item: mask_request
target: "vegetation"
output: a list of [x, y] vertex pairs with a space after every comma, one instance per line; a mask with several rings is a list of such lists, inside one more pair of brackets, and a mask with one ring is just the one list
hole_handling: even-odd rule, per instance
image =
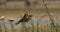
[[[36, 23], [34, 23], [34, 20], [31, 20], [29, 23], [21, 23], [19, 25], [15, 25], [13, 24], [14, 23], [9, 21], [10, 25], [8, 25], [8, 27], [6, 27], [6, 25], [5, 25], [5, 21], [0, 21], [0, 32], [4, 31], [3, 32], [60, 32], [60, 29], [59, 30], [60, 26], [59, 24], [58, 21], [55, 20], [59, 20], [55, 17], [55, 15], [52, 15], [53, 12], [56, 14], [58, 13], [58, 14], [60, 13], [60, 8], [58, 7], [58, 8], [53, 8], [52, 7], [50, 8], [48, 7], [49, 8], [49, 11], [47, 10], [46, 12], [45, 7], [44, 8], [34, 8], [32, 7], [32, 9], [29, 10], [29, 9], [26, 9], [27, 12], [26, 13], [31, 13], [31, 11], [34, 11], [34, 13], [31, 14], [34, 14], [35, 13], [36, 14], [38, 11], [40, 13], [38, 16], [36, 16], [36, 19], [37, 20]], [[20, 9], [20, 8], [14, 8], [12, 9], [12, 8], [8, 8], [9, 6], [8, 7], [0, 8], [1, 12], [5, 12], [6, 11], [6, 14], [7, 14], [7, 11], [8, 13], [11, 12], [11, 14], [13, 14], [13, 12], [17, 12], [18, 11], [18, 13], [17, 14], [20, 13], [20, 11], [23, 11], [24, 12], [25, 8]], [[43, 19], [45, 20], [45, 22], [41, 23]], [[47, 20], [45, 20], [46, 18], [44, 19], [44, 17], [47, 17]], [[47, 13], [48, 13], [48, 16], [47, 16]], [[16, 14], [14, 16], [17, 16]], [[40, 15], [40, 14], [43, 14], [43, 15]], [[12, 13], [11, 11], [13, 11]], [[50, 20], [48, 20], [49, 18]], [[19, 14], [20, 17], [20, 14]], [[50, 22], [50, 23], [47, 23]], [[10, 11], [8, 12], [8, 11]], [[28, 12], [28, 11], [30, 11]], [[32, 22], [30, 23], [30, 22]], [[47, 12], [48, 11], [48, 12]], [[59, 12], [59, 13], [58, 12]], [[40, 16], [39, 15], [40, 15]], [[46, 15], [46, 16], [45, 15]], [[40, 16], [41, 16], [41, 17]], [[40, 18], [39, 18], [40, 17]], [[57, 23], [56, 22], [57, 22]], [[37, 24], [36, 24], [37, 23]], [[16, 27], [15, 27], [16, 26]]]

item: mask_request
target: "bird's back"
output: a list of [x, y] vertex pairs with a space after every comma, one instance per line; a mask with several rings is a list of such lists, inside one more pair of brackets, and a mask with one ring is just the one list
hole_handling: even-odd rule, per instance
[[18, 23], [23, 22], [27, 19], [28, 14], [26, 14], [22, 17], [23, 18], [19, 20], [16, 24], [20, 24]]

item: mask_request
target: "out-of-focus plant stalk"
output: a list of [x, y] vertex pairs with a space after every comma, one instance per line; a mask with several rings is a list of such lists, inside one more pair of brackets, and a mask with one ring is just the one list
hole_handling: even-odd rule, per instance
[[[51, 16], [47, 6], [45, 2], [45, 0], [42, 0], [43, 2], [44, 7], [45, 5], [46, 11], [51, 21], [51, 30], [52, 32], [53, 28], [56, 28], [56, 25], [55, 27], [54, 22]], [[56, 30], [58, 29], [54, 29]]]
[[13, 23], [14, 19], [10, 18], [9, 20], [11, 27], [11, 32], [14, 32], [14, 27]]
[[2, 25], [4, 28], [4, 32], [7, 32], [7, 29], [4, 21], [5, 19], [5, 17], [3, 15], [0, 19], [2, 21]]
[[2, 23], [0, 21], [0, 32], [2, 32], [2, 24], [1, 26]]
[[39, 27], [38, 16], [37, 17], [37, 32], [39, 32]]
[[27, 30], [26, 23], [22, 22], [21, 21], [22, 27], [22, 32], [27, 32]]
[[4, 31], [7, 32], [8, 32], [7, 29], [7, 28], [4, 21], [3, 20]]
[[32, 32], [34, 32], [34, 24], [33, 19], [31, 24], [32, 26]]

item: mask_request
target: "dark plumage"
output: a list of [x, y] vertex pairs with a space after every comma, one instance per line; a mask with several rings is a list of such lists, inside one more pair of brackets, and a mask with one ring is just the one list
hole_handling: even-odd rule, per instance
[[29, 15], [27, 19], [26, 18], [24, 22], [28, 22], [30, 19], [31, 21], [32, 15]]
[[21, 22], [25, 22], [23, 21], [27, 18], [28, 14], [26, 14], [22, 17], [21, 21], [20, 19], [17, 23], [14, 24], [19, 24]]
[[22, 19], [17, 22], [16, 25], [20, 23], [21, 22], [27, 22], [31, 19], [32, 15], [25, 14]]

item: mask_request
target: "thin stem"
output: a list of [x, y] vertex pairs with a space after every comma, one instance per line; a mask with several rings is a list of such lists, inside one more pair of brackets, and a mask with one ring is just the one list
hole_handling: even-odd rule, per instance
[[2, 26], [0, 21], [0, 32], [2, 32]]
[[12, 32], [14, 32], [14, 27], [13, 22], [10, 22]]
[[2, 20], [5, 31], [3, 32], [7, 32], [7, 28], [4, 21]]
[[[44, 5], [46, 9], [46, 11], [51, 21], [51, 25], [53, 26], [50, 27], [56, 27], [54, 24], [54, 22], [51, 16], [47, 6], [44, 0], [42, 0]], [[52, 29], [51, 28], [51, 30], [52, 30]]]

